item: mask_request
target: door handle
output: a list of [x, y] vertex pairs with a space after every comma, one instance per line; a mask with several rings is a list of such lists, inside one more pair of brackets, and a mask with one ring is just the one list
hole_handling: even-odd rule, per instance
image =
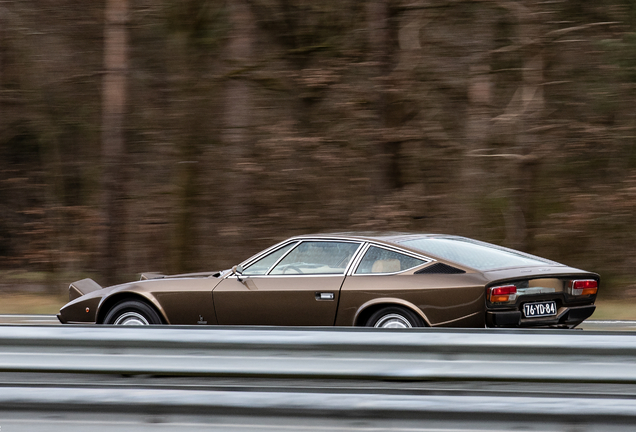
[[334, 300], [335, 296], [336, 295], [332, 292], [316, 292], [315, 295], [315, 299], [318, 301], [327, 301]]

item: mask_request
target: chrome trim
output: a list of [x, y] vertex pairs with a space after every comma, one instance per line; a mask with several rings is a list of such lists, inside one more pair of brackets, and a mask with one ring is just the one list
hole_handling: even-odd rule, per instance
[[[262, 275], [257, 275], [243, 276], [244, 280], [249, 278], [250, 279], [270, 278], [283, 277], [287, 278], [288, 277], [342, 277], [346, 275], [343, 273], [319, 273], [317, 274], [284, 274]], [[235, 279], [237, 275], [232, 275], [227, 278], [230, 279]]]
[[389, 314], [382, 317], [374, 324], [374, 328], [412, 328], [411, 324], [406, 317], [399, 314]]
[[[363, 242], [355, 240], [331, 239], [318, 239], [308, 238], [299, 241], [297, 245], [293, 247], [282, 257], [273, 265], [269, 269], [265, 276], [317, 276], [321, 275], [336, 276], [341, 276], [346, 275], [348, 269], [356, 255], [361, 246]], [[272, 275], [271, 272], [287, 255], [297, 248], [301, 244], [305, 242], [328, 242], [351, 243], [358, 244], [358, 248], [354, 252], [348, 264], [345, 268], [343, 272], [337, 273], [327, 273], [319, 274], [321, 273], [305, 274], [289, 274], [291, 275], [280, 274]]]
[[364, 247], [369, 243], [361, 241], [358, 248], [354, 253], [346, 269], [344, 275], [348, 276], [358, 261], [362, 258], [363, 254]]
[[293, 238], [291, 239], [286, 239], [267, 248], [250, 257], [242, 262], [238, 263], [245, 268], [250, 265], [257, 260], [271, 252], [272, 252], [286, 245], [286, 244], [301, 241]]
[[366, 253], [366, 252], [370, 246], [370, 242], [365, 242], [362, 247], [360, 251], [359, 249], [358, 255], [354, 257], [354, 260], [352, 260], [352, 264], [348, 269], [346, 275], [349, 276], [353, 275], [354, 271], [356, 270], [359, 265], [360, 262], [363, 258]]
[[[268, 254], [290, 243], [297, 242], [296, 246], [293, 247], [270, 267], [269, 271], [264, 275], [245, 275], [249, 277], [269, 276], [271, 272], [279, 262], [283, 259], [301, 243], [305, 241], [317, 241], [353, 243], [357, 243], [360, 245], [354, 255], [344, 273], [328, 274], [329, 275], [361, 276], [378, 275], [387, 275], [396, 274], [409, 271], [416, 267], [393, 273], [378, 273], [358, 275], [355, 272], [364, 254], [371, 245], [375, 246], [399, 253], [425, 261], [422, 265], [438, 261], [436, 259], [417, 253], [405, 250], [401, 248], [375, 241], [358, 239], [350, 239], [338, 237], [323, 237], [319, 238], [313, 237], [296, 236], [275, 244], [240, 263], [245, 269], [256, 261]], [[233, 276], [233, 272], [228, 272], [227, 278]], [[321, 276], [318, 274], [306, 275], [309, 276]], [[286, 276], [299, 276], [297, 275], [283, 275]], [[281, 275], [271, 275], [274, 276], [283, 276]]]
[[[279, 263], [302, 243], [302, 241], [299, 241], [294, 245], [285, 253], [275, 262], [273, 263], [269, 269], [264, 275], [265, 276], [270, 274], [270, 273], [278, 264]], [[287, 244], [283, 246], [283, 247], [287, 246]]]
[[[270, 253], [285, 247], [290, 244], [296, 243], [296, 245], [290, 248], [290, 250], [286, 253], [270, 267], [269, 271], [282, 259], [290, 252], [296, 248], [300, 241], [296, 240], [290, 241], [286, 240], [268, 248], [244, 261], [239, 264], [246, 270], [249, 266], [253, 264]], [[245, 277], [253, 277], [258, 275], [245, 275]], [[233, 272], [230, 272], [230, 276], [234, 274]]]
[[129, 311], [122, 314], [115, 320], [114, 325], [150, 325], [146, 318], [142, 315], [138, 313], [133, 311]]

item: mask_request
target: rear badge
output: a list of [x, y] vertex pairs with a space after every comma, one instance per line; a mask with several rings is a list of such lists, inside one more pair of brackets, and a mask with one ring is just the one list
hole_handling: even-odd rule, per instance
[[199, 321], [197, 321], [197, 324], [201, 324], [203, 325], [207, 324], [207, 320], [206, 322], [203, 317], [201, 316], [203, 315], [199, 315]]

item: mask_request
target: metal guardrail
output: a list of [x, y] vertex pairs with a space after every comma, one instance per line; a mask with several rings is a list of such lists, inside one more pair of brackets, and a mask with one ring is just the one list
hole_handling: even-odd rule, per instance
[[[223, 327], [0, 326], [0, 373], [39, 377], [25, 382], [0, 383], [0, 427], [4, 430], [34, 430], [35, 423], [51, 417], [46, 430], [69, 430], [85, 421], [92, 422], [91, 430], [141, 430], [157, 422], [173, 430], [332, 430], [507, 430], [515, 428], [538, 430], [635, 430], [636, 425], [636, 334], [626, 333], [538, 330], [485, 330], [417, 329], [405, 331], [346, 328], [292, 328], [288, 329]], [[191, 388], [140, 387], [134, 379], [113, 389], [104, 384], [104, 375], [187, 377], [201, 379], [238, 379], [245, 385], [234, 391]], [[412, 394], [398, 391], [410, 382], [461, 382], [466, 390], [457, 394]], [[518, 389], [534, 384], [534, 396], [518, 396], [519, 390], [509, 394], [472, 395], [470, 383], [510, 385]], [[370, 387], [357, 392], [339, 389], [335, 381], [395, 382], [391, 395]], [[290, 384], [299, 380], [311, 381], [332, 380], [331, 386], [309, 391], [300, 391]], [[264, 379], [281, 381], [278, 391], [263, 391], [248, 384]], [[72, 386], [54, 377], [80, 373], [85, 377], [81, 385]], [[613, 386], [608, 394], [586, 396], [585, 386]], [[575, 395], [561, 398], [550, 389], [570, 388]]]
[[356, 329], [278, 329], [150, 327], [146, 328], [97, 326], [77, 327], [30, 327], [0, 326], [0, 371], [111, 373], [128, 374], [229, 376], [285, 378], [332, 378], [424, 380], [469, 380], [607, 382], [636, 383], [636, 334], [540, 330], [516, 330], [512, 331], [480, 330], [422, 329], [403, 331]]

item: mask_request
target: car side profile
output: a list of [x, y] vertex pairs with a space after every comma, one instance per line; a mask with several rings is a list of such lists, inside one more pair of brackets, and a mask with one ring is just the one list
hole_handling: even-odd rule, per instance
[[433, 327], [575, 327], [592, 314], [600, 280], [598, 274], [577, 269], [529, 254], [464, 237], [448, 235], [399, 233], [377, 234], [346, 233], [295, 236], [264, 250], [229, 270], [170, 276], [153, 273], [142, 274], [141, 280], [104, 288], [89, 278], [75, 282], [69, 286], [69, 303], [61, 308], [58, 318], [63, 323], [134, 325], [159, 324], [210, 325], [343, 326], [363, 326], [384, 328]]

